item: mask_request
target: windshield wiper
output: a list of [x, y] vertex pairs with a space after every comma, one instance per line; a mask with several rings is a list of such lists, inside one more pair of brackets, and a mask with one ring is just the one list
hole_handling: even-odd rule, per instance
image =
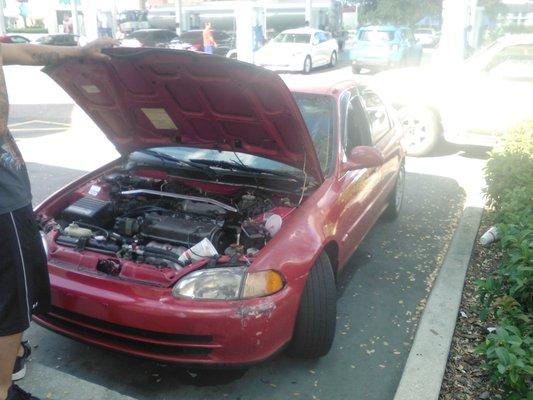
[[169, 162], [183, 166], [190, 167], [197, 170], [201, 171], [213, 178], [217, 178], [218, 174], [214, 171], [207, 165], [203, 165], [190, 161], [182, 160], [167, 154], [152, 150], [146, 149], [136, 151], [140, 153], [149, 155], [159, 159], [164, 163]]
[[241, 171], [254, 173], [265, 174], [283, 177], [291, 179], [295, 181], [295, 182], [299, 182], [303, 180], [303, 178], [297, 175], [287, 172], [275, 171], [263, 169], [247, 166], [234, 160], [232, 161], [217, 160], [203, 159], [190, 159], [189, 162], [225, 169], [236, 171]]

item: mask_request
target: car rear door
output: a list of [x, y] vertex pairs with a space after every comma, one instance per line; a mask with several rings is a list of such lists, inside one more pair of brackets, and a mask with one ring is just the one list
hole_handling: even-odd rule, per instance
[[[379, 215], [379, 210], [376, 209], [376, 201], [379, 190], [381, 178], [381, 172], [379, 168], [365, 168], [356, 170], [340, 171], [338, 178], [338, 183], [340, 192], [335, 211], [338, 215], [340, 237], [339, 256], [340, 265], [344, 264], [372, 226]], [[342, 113], [344, 120], [344, 126], [342, 130], [342, 144], [344, 151], [344, 160], [356, 146], [372, 145], [371, 133], [368, 118], [358, 93], [354, 92], [349, 100], [342, 107], [346, 110]]]

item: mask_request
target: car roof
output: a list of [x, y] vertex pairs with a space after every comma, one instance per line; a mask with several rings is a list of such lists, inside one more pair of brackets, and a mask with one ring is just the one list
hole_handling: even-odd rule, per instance
[[498, 42], [504, 45], [521, 44], [533, 44], [533, 34], [511, 34], [513, 35], [508, 35], [501, 37], [497, 39]]
[[301, 34], [312, 34], [318, 32], [325, 32], [322, 30], [316, 29], [308, 27], [303, 27], [301, 28], [295, 28], [282, 31], [281, 33]]
[[291, 92], [300, 93], [337, 97], [346, 90], [356, 88], [360, 88], [367, 85], [365, 85], [353, 79], [347, 79], [328, 84], [322, 81], [313, 82], [313, 84], [309, 84], [310, 81], [298, 79], [293, 80], [289, 78], [284, 80], [287, 86]]

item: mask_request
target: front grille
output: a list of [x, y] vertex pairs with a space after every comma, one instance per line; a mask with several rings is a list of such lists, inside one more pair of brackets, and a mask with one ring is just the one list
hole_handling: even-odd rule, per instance
[[148, 339], [173, 341], [180, 342], [203, 343], [207, 343], [212, 342], [213, 337], [209, 335], [194, 335], [172, 334], [128, 327], [76, 313], [57, 307], [53, 306], [51, 310], [52, 314], [72, 320], [91, 325], [97, 328], [99, 327], [108, 330], [118, 331], [125, 334], [142, 337]]
[[[71, 312], [57, 307], [53, 307], [51, 312], [45, 315], [40, 316], [43, 320], [58, 328], [79, 336], [100, 341], [104, 341], [111, 345], [115, 344], [123, 348], [151, 353], [151, 354], [167, 356], [178, 355], [184, 356], [191, 355], [209, 355], [212, 351], [211, 347], [194, 346], [194, 347], [187, 346], [187, 341], [191, 344], [202, 343], [207, 344], [212, 341], [212, 336], [172, 334], [157, 332], [122, 326]], [[119, 333], [138, 336], [138, 339], [128, 338], [99, 330], [98, 328], [109, 330], [114, 330]], [[177, 344], [172, 344], [150, 343], [150, 339], [155, 340], [175, 341]], [[76, 325], [76, 321], [84, 324], [84, 326]], [[89, 324], [95, 328], [88, 327]]]

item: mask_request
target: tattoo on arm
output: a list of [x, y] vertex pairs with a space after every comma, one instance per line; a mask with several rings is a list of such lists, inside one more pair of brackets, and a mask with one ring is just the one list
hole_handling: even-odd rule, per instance
[[56, 52], [52, 51], [47, 52], [39, 53], [41, 52], [31, 53], [32, 58], [37, 64], [42, 65], [49, 65], [57, 63], [61, 58], [60, 54]]

